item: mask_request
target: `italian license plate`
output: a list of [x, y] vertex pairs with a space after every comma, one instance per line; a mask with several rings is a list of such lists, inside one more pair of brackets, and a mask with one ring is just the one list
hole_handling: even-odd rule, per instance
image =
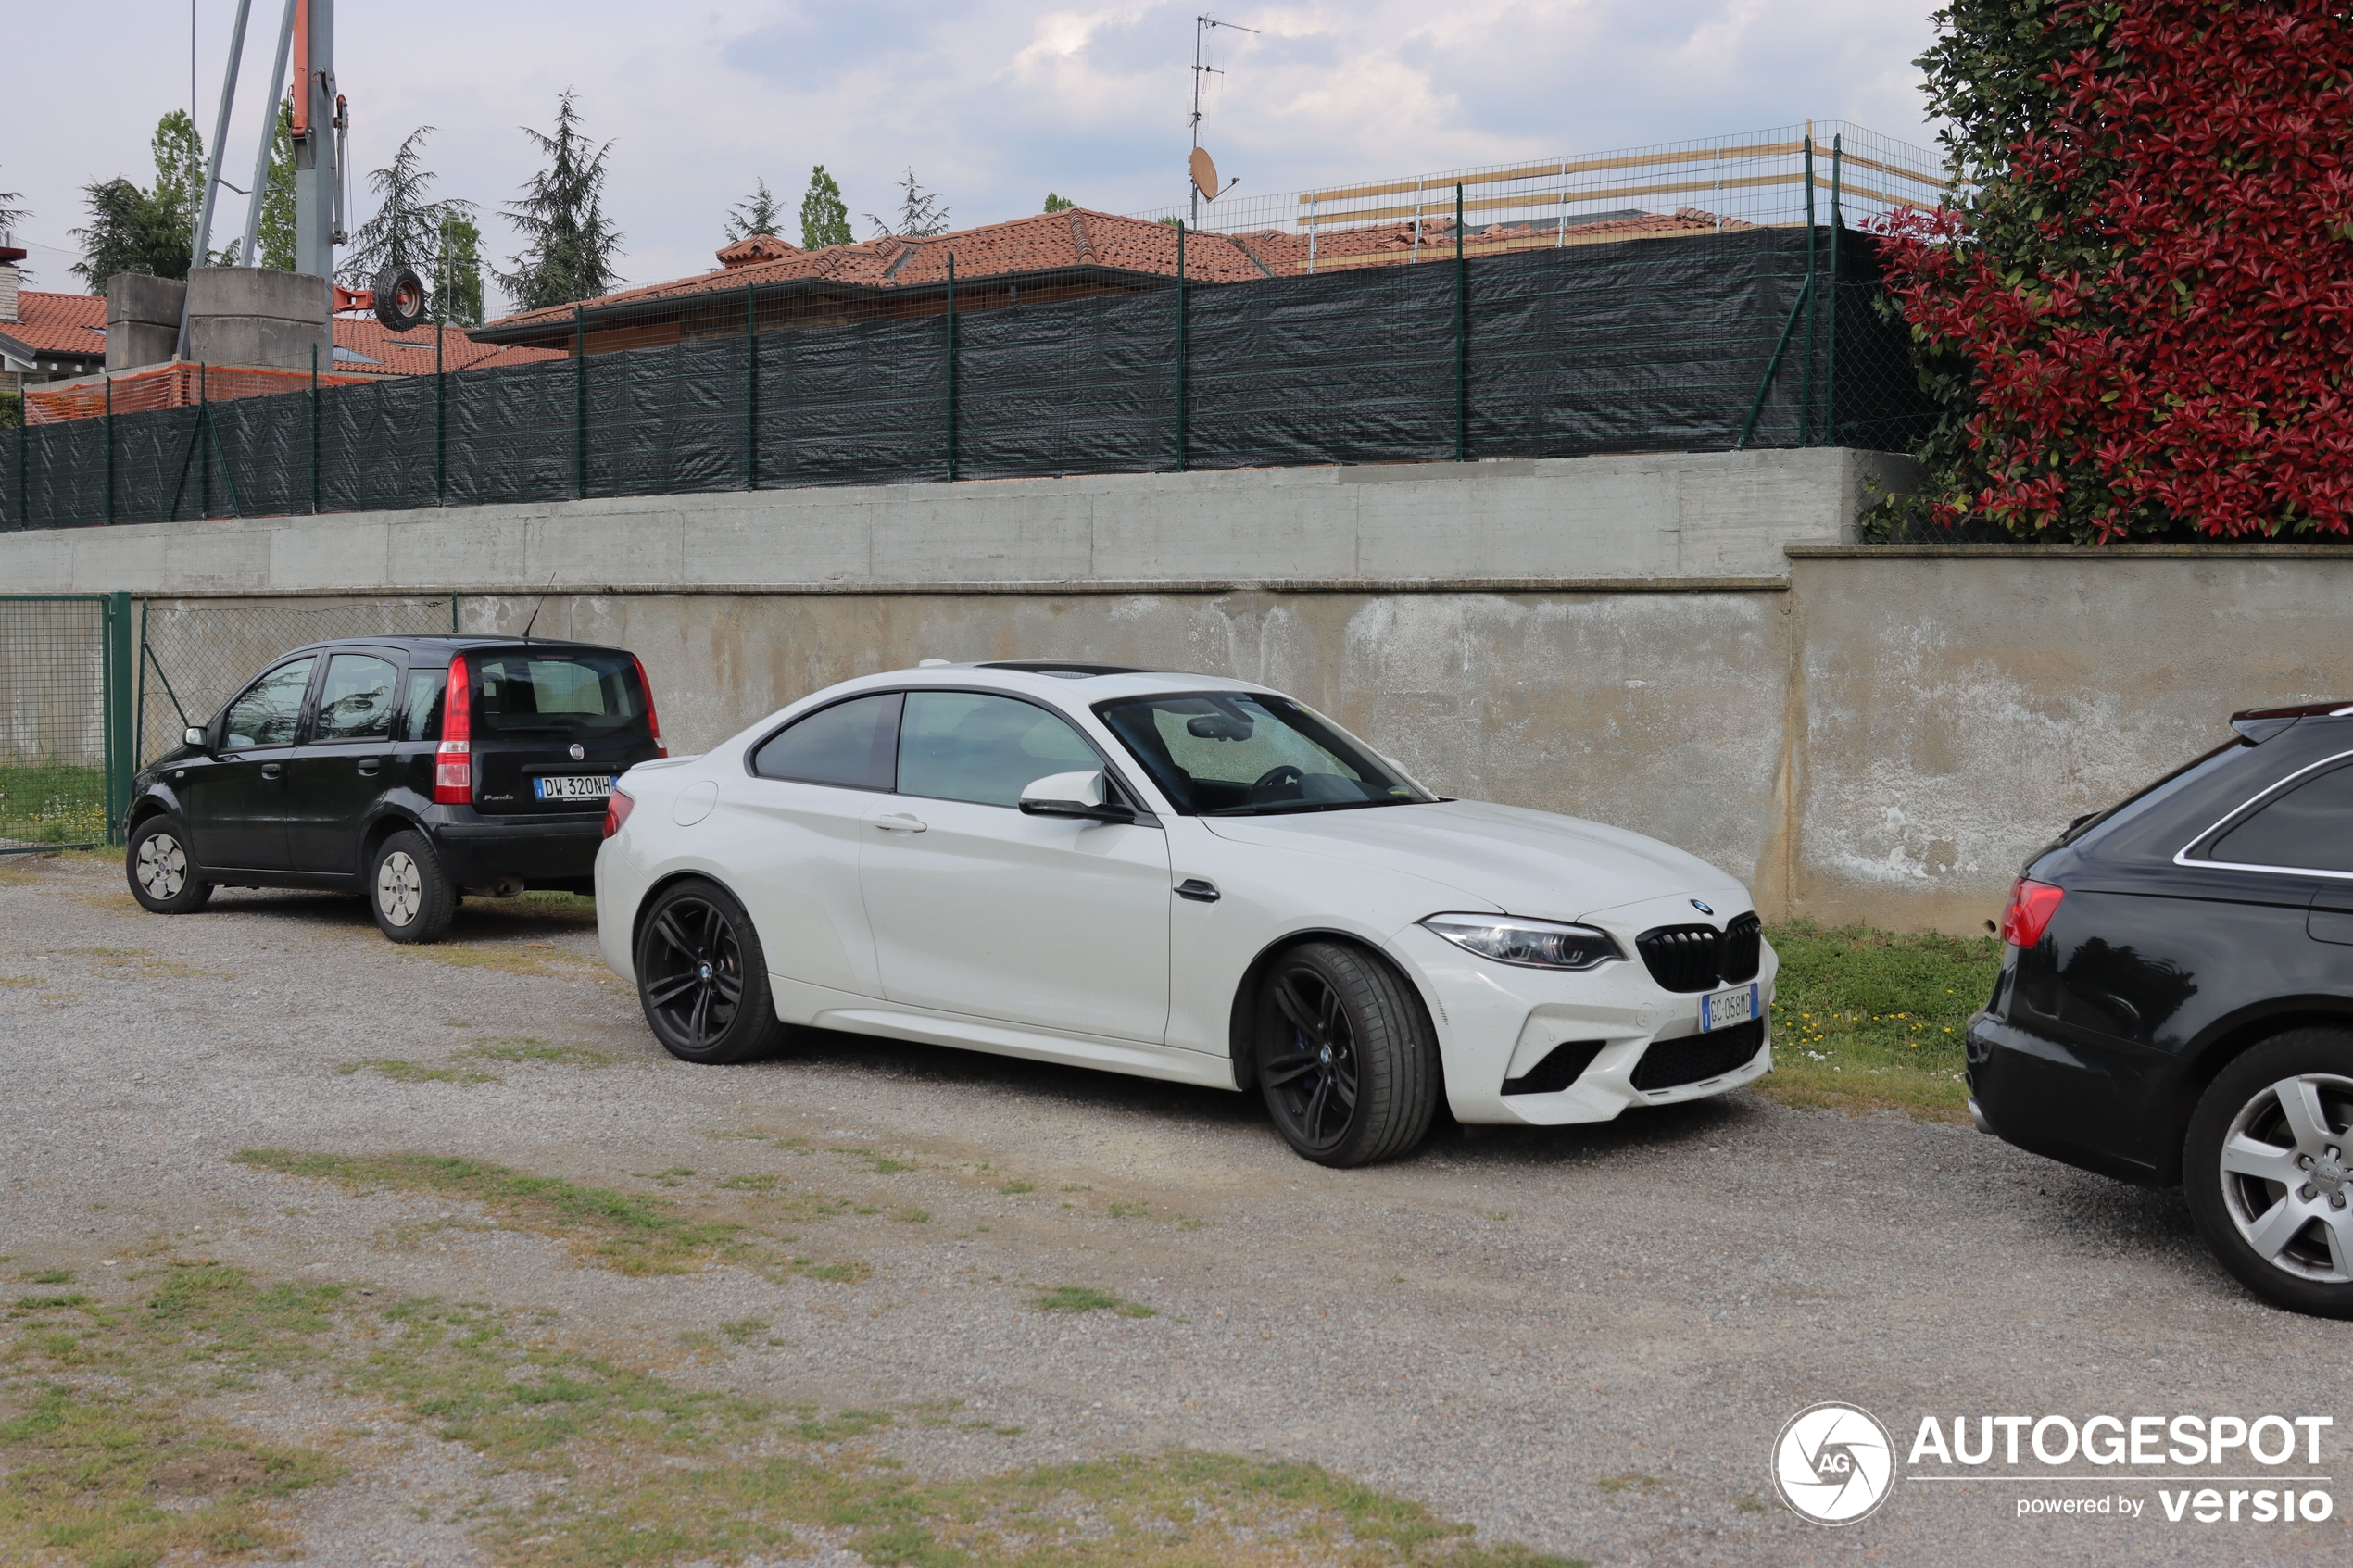
[[610, 775], [563, 775], [543, 777], [534, 780], [535, 797], [542, 801], [598, 800], [610, 797], [614, 783]]
[[1705, 998], [1701, 1021], [1702, 1031], [1714, 1031], [1747, 1022], [1757, 1017], [1758, 1000], [1758, 985], [1753, 985], [1710, 995]]

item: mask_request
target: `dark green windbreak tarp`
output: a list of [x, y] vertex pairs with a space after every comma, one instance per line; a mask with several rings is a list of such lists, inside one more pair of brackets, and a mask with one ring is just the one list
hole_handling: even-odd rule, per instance
[[1826, 230], [1795, 227], [1556, 247], [1214, 286], [1120, 273], [1113, 289], [1042, 274], [968, 284], [951, 319], [939, 289], [904, 290], [861, 319], [766, 325], [756, 337], [708, 322], [672, 344], [505, 368], [413, 377], [0, 433], [0, 526], [21, 528], [740, 490], [1209, 469], [1730, 449], [1751, 424], [1749, 445], [1847, 445], [1903, 450], [1923, 437], [1933, 412], [1918, 389], [1904, 326], [1884, 317], [1874, 241], [1841, 231], [1834, 282]]

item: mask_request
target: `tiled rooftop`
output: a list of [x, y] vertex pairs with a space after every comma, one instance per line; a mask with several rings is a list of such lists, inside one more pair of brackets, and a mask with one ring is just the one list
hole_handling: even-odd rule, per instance
[[[582, 304], [601, 312], [799, 280], [823, 280], [885, 289], [944, 282], [951, 256], [960, 280], [1091, 266], [1174, 277], [1177, 270], [1177, 231], [1168, 224], [1074, 207], [924, 239], [884, 237], [808, 252], [770, 235], [752, 236], [718, 251], [721, 270], [621, 291]], [[1672, 215], [1635, 213], [1567, 225], [1496, 225], [1465, 233], [1466, 255], [1748, 227], [1689, 207]], [[1305, 234], [1272, 230], [1239, 235], [1192, 231], [1185, 236], [1186, 276], [1203, 282], [1245, 282], [1309, 271], [1310, 244]], [[1412, 222], [1323, 231], [1315, 239], [1314, 267], [1319, 270], [1434, 259], [1453, 255], [1452, 218], [1423, 219], [1418, 251]], [[564, 306], [504, 317], [482, 330], [508, 339], [544, 326], [565, 337], [575, 307]]]
[[[0, 323], [0, 335], [44, 356], [65, 355], [104, 358], [107, 300], [101, 295], [26, 291], [19, 294], [19, 320]], [[332, 323], [335, 346], [361, 355], [373, 363], [342, 358], [323, 370], [376, 375], [405, 375], [433, 372], [434, 329], [429, 326], [396, 335], [371, 316], [337, 316]], [[521, 363], [560, 356], [556, 350], [481, 344], [470, 339], [461, 329], [449, 329], [443, 344], [443, 368], [447, 370]]]

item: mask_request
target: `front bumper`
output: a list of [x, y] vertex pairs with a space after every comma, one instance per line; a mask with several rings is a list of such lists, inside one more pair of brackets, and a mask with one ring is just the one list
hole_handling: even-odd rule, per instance
[[[1746, 1060], [1692, 1081], [1649, 1089], [1636, 1085], [1636, 1072], [1654, 1045], [1693, 1050], [1716, 1046], [1699, 1028], [1703, 994], [1666, 992], [1637, 957], [1582, 972], [1559, 972], [1505, 965], [1477, 957], [1415, 924], [1392, 937], [1392, 946], [1420, 976], [1438, 1013], [1450, 1110], [1462, 1123], [1554, 1125], [1613, 1120], [1631, 1106], [1672, 1104], [1721, 1094], [1755, 1080], [1771, 1069], [1770, 1009], [1779, 960], [1767, 944], [1756, 981], [1759, 1003], [1755, 1052]], [[1526, 1079], [1560, 1045], [1601, 1041], [1589, 1065], [1560, 1090], [1505, 1094], [1506, 1080]]]

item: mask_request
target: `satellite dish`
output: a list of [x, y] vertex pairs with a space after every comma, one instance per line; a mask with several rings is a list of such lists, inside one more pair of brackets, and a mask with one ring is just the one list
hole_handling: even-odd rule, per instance
[[1189, 163], [1190, 177], [1195, 187], [1204, 200], [1214, 201], [1220, 193], [1219, 177], [1213, 159], [1205, 148], [1195, 147], [1191, 154]]

